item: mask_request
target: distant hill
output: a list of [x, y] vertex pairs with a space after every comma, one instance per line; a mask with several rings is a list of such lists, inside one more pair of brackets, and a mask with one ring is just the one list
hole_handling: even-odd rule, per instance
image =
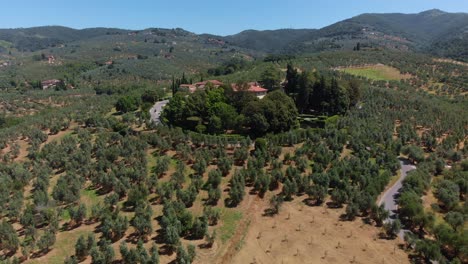
[[449, 13], [435, 9], [415, 14], [402, 14], [398, 13], [386, 14], [363, 14], [331, 25], [318, 30], [290, 29], [266, 31], [258, 31], [248, 30], [235, 35], [225, 37], [224, 39], [234, 45], [271, 53], [292, 53], [315, 52], [327, 50], [353, 49], [359, 42], [363, 48], [370, 47], [384, 47], [392, 49], [426, 52], [458, 59], [468, 60], [468, 13]]
[[225, 37], [223, 39], [235, 45], [243, 47], [250, 49], [257, 50], [269, 53], [275, 53], [283, 50], [289, 46], [290, 44], [301, 40], [313, 35], [318, 30], [312, 29], [281, 29], [277, 30], [267, 30], [263, 31], [253, 30], [249, 30], [243, 31], [237, 34]]
[[20, 83], [51, 78], [79, 79], [92, 84], [103, 81], [122, 83], [123, 79], [129, 83], [141, 80], [155, 81], [171, 79], [172, 75], [184, 72], [188, 74], [206, 73], [207, 69], [238, 60], [254, 60], [269, 54], [288, 54], [297, 55], [324, 51], [347, 50], [360, 49], [384, 49], [421, 52], [454, 59], [468, 61], [468, 13], [449, 13], [438, 10], [430, 10], [416, 14], [363, 14], [320, 29], [286, 29], [259, 31], [255, 30], [247, 30], [231, 36], [199, 35], [179, 28], [173, 29], [152, 28], [141, 30], [128, 30], [112, 28], [90, 28], [81, 30], [58, 26], [49, 26], [29, 28], [0, 29], [0, 88], [7, 87], [12, 83]]
[[[63, 27], [50, 26], [24, 29], [12, 29], [0, 30], [0, 87], [7, 87], [9, 82], [4, 80], [12, 79], [17, 83], [54, 78], [82, 80], [90, 83], [103, 82], [115, 82], [119, 84], [123, 81], [132, 82], [143, 80], [168, 80], [174, 75], [180, 75], [184, 72], [189, 75], [202, 72], [235, 58], [250, 60], [262, 54], [255, 51], [227, 44], [224, 40], [216, 36], [198, 35], [179, 28], [175, 29], [152, 28], [141, 30], [126, 30], [106, 28], [95, 28], [79, 30]], [[1, 67], [6, 61], [7, 67]]]
[[[284, 29], [260, 31], [256, 30], [247, 30], [237, 34], [223, 37], [205, 34], [198, 36], [206, 39], [210, 38], [223, 40], [234, 46], [242, 47], [250, 50], [268, 53], [288, 53], [315, 52], [324, 50], [345, 49], [351, 49], [359, 42], [365, 46], [378, 47], [384, 47], [401, 50], [429, 51], [440, 55], [453, 56], [464, 53], [461, 46], [467, 42], [468, 34], [468, 13], [449, 13], [434, 9], [415, 14], [390, 13], [386, 14], [364, 14], [344, 20], [320, 29]], [[143, 32], [151, 29], [133, 31], [113, 28], [91, 28], [79, 30], [60, 26], [46, 26], [42, 27], [9, 29], [0, 29], [0, 47], [4, 49], [13, 47], [20, 51], [35, 51], [69, 43], [77, 41], [86, 41], [97, 37], [109, 35], [124, 35], [133, 32]], [[467, 54], [461, 54], [463, 58]]]
[[42, 27], [7, 29], [0, 29], [0, 39], [9, 42], [12, 46], [21, 51], [34, 51], [56, 46], [61, 44], [65, 44], [74, 41], [87, 39], [107, 34], [122, 34], [128, 32], [127, 30], [108, 28], [91, 28], [79, 30], [60, 26], [44, 26]]

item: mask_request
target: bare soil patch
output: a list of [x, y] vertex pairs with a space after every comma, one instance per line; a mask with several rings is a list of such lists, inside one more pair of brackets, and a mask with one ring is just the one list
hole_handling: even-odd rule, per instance
[[[328, 209], [324, 207], [309, 207], [302, 204], [297, 197], [298, 201], [284, 204], [279, 214], [274, 217], [262, 216], [262, 210], [258, 210], [251, 220], [250, 227], [243, 241], [242, 247], [233, 259], [232, 263], [409, 263], [407, 254], [398, 247], [399, 240], [385, 240], [377, 238], [380, 230], [372, 226], [362, 223], [359, 218], [352, 222], [338, 220], [344, 209]], [[261, 209], [267, 208], [265, 203]]]

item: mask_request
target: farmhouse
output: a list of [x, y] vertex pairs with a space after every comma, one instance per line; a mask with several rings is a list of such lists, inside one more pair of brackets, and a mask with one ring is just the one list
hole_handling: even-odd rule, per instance
[[262, 99], [267, 93], [268, 91], [269, 90], [262, 87], [257, 83], [259, 82], [250, 82], [244, 87], [238, 87], [238, 85], [236, 84], [231, 84], [232, 90], [236, 92], [239, 91], [245, 91], [253, 93], [260, 99]]
[[214, 88], [218, 88], [219, 86], [223, 85], [223, 83], [217, 80], [206, 80], [208, 81], [198, 82], [194, 84], [197, 88], [198, 89], [204, 89], [204, 88], [208, 83], [212, 84]]
[[52, 79], [50, 80], [46, 80], [41, 82], [41, 86], [43, 90], [45, 90], [51, 88], [55, 88], [58, 84], [62, 83], [62, 81], [57, 79]]
[[211, 87], [217, 88], [224, 84], [223, 83], [217, 80], [206, 80], [208, 81], [199, 82], [192, 84], [180, 84], [179, 89], [183, 91], [188, 91], [191, 93], [195, 92], [197, 90], [204, 90], [206, 85], [209, 83], [213, 86]]
[[47, 55], [47, 59], [49, 64], [53, 64], [55, 61], [56, 60], [54, 56], [53, 55], [49, 55], [48, 57]]
[[197, 89], [198, 88], [194, 85], [190, 84], [182, 84], [179, 86], [179, 90], [187, 92], [187, 91], [191, 93], [195, 92]]

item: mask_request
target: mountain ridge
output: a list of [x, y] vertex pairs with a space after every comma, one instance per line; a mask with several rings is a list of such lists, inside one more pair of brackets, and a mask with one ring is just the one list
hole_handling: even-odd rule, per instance
[[[434, 45], [443, 46], [451, 46], [452, 37], [458, 37], [463, 44], [468, 38], [465, 33], [468, 26], [468, 13], [450, 13], [435, 9], [425, 11], [415, 14], [393, 13], [366, 13], [347, 19], [343, 20], [322, 28], [303, 32], [302, 36], [282, 43], [290, 42], [274, 51], [278, 53], [312, 52], [334, 49], [352, 49], [359, 41], [374, 47], [383, 46], [389, 48], [404, 50], [412, 50], [422, 52], [430, 52], [434, 50]], [[293, 35], [298, 30], [292, 29], [287, 29], [280, 31], [259, 31], [255, 37], [252, 31], [245, 31], [223, 38], [232, 44], [247, 48], [259, 48], [262, 36], [269, 33], [274, 34]], [[263, 41], [263, 51], [270, 52], [272, 36], [266, 36]], [[437, 54], [456, 58], [456, 52], [447, 52], [440, 52]], [[248, 37], [257, 38], [255, 46], [249, 45]], [[441, 37], [449, 37], [445, 42]], [[463, 53], [463, 60], [468, 59]], [[277, 35], [274, 38], [282, 38]]]
[[60, 76], [86, 73], [86, 80], [114, 79], [118, 76], [132, 76], [137, 75], [145, 79], [168, 79], [174, 74], [181, 72], [191, 73], [205, 71], [234, 60], [249, 60], [261, 59], [267, 55], [300, 55], [320, 52], [361, 49], [378, 50], [383, 49], [418, 52], [468, 62], [468, 13], [448, 13], [437, 9], [433, 9], [416, 14], [390, 13], [385, 14], [367, 13], [343, 20], [319, 29], [300, 29], [246, 30], [234, 35], [222, 36], [210, 34], [196, 34], [180, 28], [167, 29], [161, 28], [151, 28], [136, 30], [102, 27], [77, 29], [61, 26], [50, 26], [10, 29], [0, 29], [0, 63], [4, 65], [2, 69], [4, 76], [20, 75], [17, 81], [42, 79], [51, 76]]
[[[330, 28], [342, 26], [347, 23], [353, 23], [361, 25], [370, 24], [374, 26], [381, 26], [392, 27], [393, 29], [408, 30], [407, 26], [409, 22], [427, 23], [429, 21], [419, 21], [422, 19], [439, 19], [436, 23], [445, 22], [440, 21], [441, 17], [446, 19], [457, 20], [464, 20], [464, 24], [468, 27], [468, 13], [461, 12], [453, 13], [446, 12], [439, 9], [431, 9], [422, 12], [409, 14], [405, 13], [364, 13], [329, 25], [318, 29], [310, 28], [293, 29], [287, 28], [271, 29], [265, 30], [247, 29], [235, 34], [223, 36], [209, 33], [195, 34], [201, 36], [213, 36], [230, 41], [234, 43], [238, 42], [242, 43], [247, 38], [253, 34], [268, 35], [268, 38], [290, 37], [292, 41], [296, 40], [302, 35], [307, 35], [316, 32], [321, 32], [320, 36], [326, 35]], [[137, 32], [146, 31], [154, 29], [171, 30], [180, 28], [157, 28], [153, 27], [142, 29], [123, 29], [112, 27], [96, 27], [79, 29], [58, 25], [49, 25], [46, 26], [11, 28], [0, 29], [0, 39], [8, 41], [5, 35], [18, 35], [31, 38], [59, 40], [63, 42], [76, 41], [77, 39], [90, 38], [103, 34]], [[429, 23], [426, 27], [419, 27], [425, 34], [438, 29]], [[455, 21], [456, 25], [463, 24], [463, 21]], [[438, 31], [447, 30], [446, 27]], [[391, 20], [404, 20], [399, 22]], [[452, 21], [445, 21], [446, 23]]]

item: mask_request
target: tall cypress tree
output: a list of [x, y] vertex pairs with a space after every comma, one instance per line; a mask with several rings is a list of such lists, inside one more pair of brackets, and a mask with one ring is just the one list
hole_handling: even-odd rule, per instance
[[303, 113], [310, 108], [310, 101], [313, 88], [311, 78], [310, 78], [308, 73], [304, 72], [300, 75], [298, 83], [298, 96], [296, 102], [297, 107], [300, 113]]
[[298, 73], [296, 69], [294, 68], [292, 64], [288, 64], [287, 67], [286, 75], [286, 79], [287, 83], [284, 88], [286, 93], [289, 95], [297, 92], [298, 78]]
[[181, 84], [187, 84], [188, 82], [188, 81], [185, 76], [185, 73], [183, 72], [181, 80], [180, 79]]
[[171, 86], [172, 96], [174, 96], [177, 90], [177, 89], [174, 76], [172, 76], [172, 84]]
[[322, 74], [322, 76], [320, 76], [318, 81], [315, 82], [313, 89], [313, 93], [310, 102], [312, 108], [318, 111], [323, 111], [323, 104], [326, 99], [325, 96], [327, 87], [325, 78]]

